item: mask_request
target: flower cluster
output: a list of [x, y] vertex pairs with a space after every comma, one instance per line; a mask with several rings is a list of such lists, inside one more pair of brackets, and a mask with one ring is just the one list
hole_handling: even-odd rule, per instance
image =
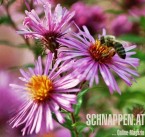
[[[73, 112], [73, 104], [77, 104], [77, 93], [81, 90], [79, 86], [80, 82], [88, 81], [91, 88], [94, 84], [94, 82], [99, 85], [99, 74], [101, 74], [103, 78], [111, 93], [115, 91], [121, 94], [120, 89], [114, 77], [115, 72], [127, 85], [132, 86], [132, 81], [136, 81], [133, 76], [138, 76], [138, 74], [135, 69], [136, 69], [140, 61], [136, 58], [130, 57], [136, 53], [130, 50], [135, 49], [136, 45], [130, 46], [124, 42], [120, 42], [116, 41], [115, 36], [110, 36], [115, 40], [110, 43], [106, 42], [106, 38], [110, 39], [103, 28], [103, 34], [98, 36], [95, 40], [87, 28], [88, 27], [83, 26], [83, 30], [80, 30], [78, 26], [76, 25], [78, 32], [74, 32], [71, 28], [71, 26], [76, 24], [71, 22], [75, 12], [70, 12], [66, 9], [61, 7], [58, 3], [53, 11], [49, 2], [42, 2], [44, 9], [45, 15], [42, 20], [33, 9], [30, 11], [26, 11], [26, 16], [24, 22], [25, 29], [18, 32], [23, 35], [27, 38], [39, 39], [43, 44], [48, 51], [47, 56], [46, 62], [45, 64], [40, 56], [39, 56], [34, 68], [28, 68], [27, 72], [21, 69], [20, 70], [22, 77], [18, 77], [23, 83], [22, 85], [16, 84], [10, 84], [11, 87], [15, 89], [20, 93], [23, 94], [24, 100], [23, 104], [19, 108], [14, 116], [10, 121], [14, 128], [24, 124], [23, 130], [22, 128], [23, 135], [28, 134], [44, 132], [48, 131], [53, 129], [53, 119], [54, 115], [59, 123], [65, 122], [64, 114], [63, 116], [62, 111]], [[121, 54], [125, 54], [123, 58], [121, 58]]]
[[140, 29], [141, 31], [140, 24], [140, 18], [143, 16], [145, 16], [145, 7], [144, 9], [145, 4], [145, 0], [131, 0], [133, 1], [127, 0], [123, 0], [120, 2], [116, 2], [119, 4], [116, 6], [119, 6], [121, 11], [126, 11], [121, 13], [120, 14], [113, 18], [114, 19], [110, 21], [112, 22], [111, 25], [111, 30], [113, 34], [114, 35], [118, 36], [126, 34], [129, 34], [140, 35]]
[[72, 10], [76, 11], [77, 15], [76, 13], [75, 16], [73, 18], [76, 23], [79, 27], [82, 27], [83, 25], [87, 26], [87, 27], [89, 30], [93, 35], [97, 33], [95, 32], [99, 32], [104, 26], [105, 28], [105, 24], [106, 16], [104, 14], [102, 9], [98, 6], [94, 6], [86, 5], [86, 4], [82, 2], [78, 2], [76, 3], [71, 6], [71, 10], [74, 11]]

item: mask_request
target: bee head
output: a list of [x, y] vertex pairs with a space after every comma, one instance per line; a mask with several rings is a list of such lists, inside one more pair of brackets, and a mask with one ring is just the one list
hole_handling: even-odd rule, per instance
[[103, 36], [101, 36], [100, 40], [102, 44], [105, 43], [105, 37]]

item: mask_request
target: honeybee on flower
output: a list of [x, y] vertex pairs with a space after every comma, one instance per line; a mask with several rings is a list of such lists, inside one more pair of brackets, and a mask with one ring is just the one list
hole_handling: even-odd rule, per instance
[[[136, 47], [135, 45], [129, 46], [126, 44], [114, 41], [115, 37], [112, 38], [111, 43], [109, 40], [109, 44], [108, 45], [108, 39], [106, 44], [106, 38], [108, 38], [108, 34], [107, 36], [105, 30], [103, 30], [103, 34], [100, 36], [95, 40], [86, 27], [84, 25], [83, 30], [83, 31], [78, 28], [80, 32], [76, 33], [75, 32], [70, 36], [73, 36], [66, 39], [59, 39], [59, 44], [60, 42], [63, 46], [59, 50], [63, 55], [63, 57], [60, 56], [61, 60], [64, 61], [73, 60], [74, 58], [74, 62], [73, 69], [77, 70], [82, 77], [82, 80], [86, 80], [89, 81], [89, 86], [92, 87], [95, 81], [96, 84], [100, 83], [99, 82], [99, 73], [101, 74], [107, 86], [109, 87], [110, 93], [116, 92], [121, 93], [117, 83], [112, 73], [112, 71], [114, 72], [125, 81], [126, 84], [130, 86], [132, 85], [132, 81], [136, 81], [135, 80], [133, 76], [139, 76], [137, 72], [132, 68], [136, 69], [139, 64], [139, 59], [130, 56], [135, 54], [135, 52], [130, 50], [134, 49]], [[116, 48], [114, 48], [114, 44], [116, 44]], [[116, 49], [119, 48], [121, 49]]]

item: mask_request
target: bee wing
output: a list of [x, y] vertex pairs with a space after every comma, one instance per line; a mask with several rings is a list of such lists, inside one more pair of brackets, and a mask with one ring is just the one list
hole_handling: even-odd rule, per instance
[[106, 34], [106, 29], [104, 27], [102, 30], [102, 36], [105, 36]]
[[124, 48], [125, 47], [128, 45], [128, 44], [129, 43], [122, 40], [118, 40], [117, 38], [116, 42], [118, 42], [122, 44]]
[[104, 27], [102, 30], [102, 36], [100, 33], [98, 36], [99, 41], [103, 35], [104, 37], [106, 34], [106, 29]]

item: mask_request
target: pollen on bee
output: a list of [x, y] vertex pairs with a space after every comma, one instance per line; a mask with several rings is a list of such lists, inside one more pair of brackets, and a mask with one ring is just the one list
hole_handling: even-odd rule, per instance
[[96, 40], [95, 44], [92, 44], [89, 48], [89, 52], [93, 58], [97, 61], [102, 62], [106, 60], [110, 59], [114, 56], [116, 52], [114, 48], [113, 47], [109, 47], [106, 45], [102, 45], [100, 41], [101, 40]]
[[29, 92], [34, 101], [44, 101], [48, 100], [50, 96], [50, 92], [53, 90], [53, 86], [52, 82], [47, 76], [43, 75], [42, 76], [38, 75], [36, 77], [36, 75], [32, 77], [31, 78], [29, 81], [26, 85], [27, 89]]

